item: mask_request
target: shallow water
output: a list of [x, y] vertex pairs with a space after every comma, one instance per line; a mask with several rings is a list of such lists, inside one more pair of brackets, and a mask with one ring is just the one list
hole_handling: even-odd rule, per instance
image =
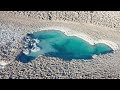
[[[58, 30], [43, 30], [45, 31], [41, 31], [32, 33], [26, 35], [27, 39], [25, 37], [24, 40], [24, 48], [25, 50], [18, 55], [17, 60], [19, 60], [24, 63], [27, 63], [32, 60], [36, 58], [41, 55], [45, 55], [46, 56], [62, 58], [64, 60], [81, 59], [89, 59], [87, 60], [94, 58], [92, 57], [95, 53], [97, 55], [101, 54], [105, 54], [108, 53], [113, 52], [112, 47], [111, 49], [108, 45], [101, 43], [100, 43], [93, 45], [90, 44], [86, 41], [82, 39], [75, 36], [68, 36], [66, 35], [62, 32]], [[26, 43], [28, 44], [25, 44]]]

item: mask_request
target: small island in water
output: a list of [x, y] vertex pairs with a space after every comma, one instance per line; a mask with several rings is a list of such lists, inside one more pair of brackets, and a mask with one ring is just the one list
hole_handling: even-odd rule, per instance
[[64, 60], [69, 60], [69, 61], [73, 59], [88, 59], [86, 60], [92, 59], [94, 55], [98, 55], [102, 54], [111, 53], [113, 52], [113, 49], [109, 46], [103, 43], [99, 43], [92, 45], [88, 42], [78, 37], [74, 36], [68, 36], [61, 31], [57, 30], [42, 30], [37, 32], [29, 33], [24, 37], [23, 42], [23, 49], [19, 55], [17, 56], [17, 60], [22, 61], [20, 62], [26, 63], [31, 62], [29, 61], [33, 60], [39, 56], [44, 55], [44, 56], [55, 57], [62, 58]]

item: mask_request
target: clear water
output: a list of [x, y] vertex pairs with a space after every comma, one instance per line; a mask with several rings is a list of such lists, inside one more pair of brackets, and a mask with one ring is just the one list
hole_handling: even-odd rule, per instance
[[[17, 60], [19, 60], [24, 63], [28, 63], [29, 61], [33, 60], [39, 56], [42, 55], [53, 57], [63, 58], [61, 59], [65, 60], [80, 59], [88, 59], [88, 60], [93, 58], [92, 56], [96, 54], [96, 55], [109, 53], [113, 52], [112, 48], [105, 44], [101, 43], [95, 44], [97, 45], [92, 45], [90, 44], [86, 41], [82, 39], [75, 36], [68, 36], [66, 35], [62, 32], [58, 30], [44, 30], [46, 31], [42, 31], [31, 33], [32, 34], [27, 34], [27, 37], [31, 38], [29, 39], [31, 40], [27, 41], [27, 46], [25, 48], [29, 49], [29, 53], [25, 54], [26, 53], [22, 52], [18, 55]], [[34, 51], [31, 51], [31, 50], [33, 47], [38, 49], [34, 49]], [[31, 45], [31, 42], [34, 42], [34, 45]], [[33, 40], [37, 40], [38, 41], [37, 43]]]

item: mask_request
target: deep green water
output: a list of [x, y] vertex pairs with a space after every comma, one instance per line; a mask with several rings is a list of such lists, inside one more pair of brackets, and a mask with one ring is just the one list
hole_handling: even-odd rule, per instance
[[[30, 40], [26, 41], [28, 40], [24, 39], [25, 42], [27, 42], [27, 47], [24, 48], [28, 49], [29, 49], [29, 50], [29, 54], [25, 54], [22, 52], [18, 55], [17, 60], [19, 60], [24, 63], [27, 63], [32, 60], [36, 58], [41, 55], [44, 55], [50, 57], [55, 57], [62, 58], [64, 60], [81, 59], [89, 59], [87, 60], [94, 58], [92, 57], [95, 53], [97, 55], [102, 54], [111, 53], [113, 52], [112, 48], [105, 44], [101, 43], [100, 43], [93, 45], [90, 44], [86, 41], [82, 39], [75, 36], [68, 36], [63, 33], [63, 32], [56, 30], [44, 30], [46, 31], [41, 31], [28, 34], [26, 36], [30, 38]], [[30, 51], [30, 50], [34, 48], [33, 47], [36, 48], [40, 48], [34, 52]], [[36, 46], [32, 45], [31, 46], [31, 42], [32, 42], [37, 45]], [[36, 43], [35, 40], [38, 40], [39, 42], [40, 43]]]

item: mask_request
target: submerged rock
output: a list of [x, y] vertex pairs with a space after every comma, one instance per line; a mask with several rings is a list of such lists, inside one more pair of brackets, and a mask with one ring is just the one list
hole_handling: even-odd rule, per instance
[[26, 55], [30, 54], [32, 52], [36, 52], [40, 50], [40, 48], [35, 44], [39, 43], [39, 40], [35, 39], [32, 39], [30, 36], [26, 35], [28, 36], [24, 37], [23, 42], [23, 53]]

